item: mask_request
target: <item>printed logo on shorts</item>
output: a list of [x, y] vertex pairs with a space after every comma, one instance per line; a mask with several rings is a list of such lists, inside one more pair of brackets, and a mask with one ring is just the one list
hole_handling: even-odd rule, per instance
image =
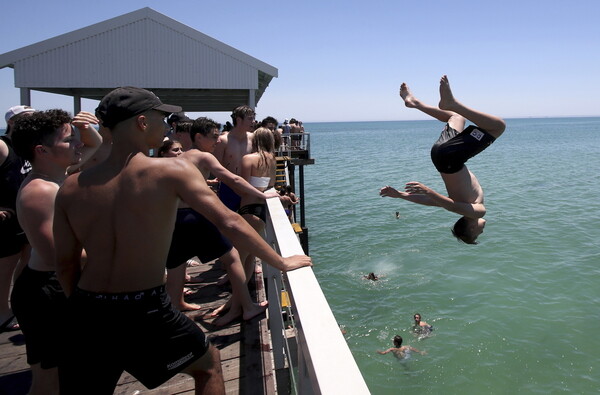
[[168, 370], [172, 370], [177, 368], [188, 361], [194, 357], [193, 352], [190, 352], [190, 353], [175, 361], [168, 364], [167, 363], [167, 368]]
[[484, 137], [484, 133], [482, 131], [475, 129], [470, 134], [472, 137], [479, 141]]

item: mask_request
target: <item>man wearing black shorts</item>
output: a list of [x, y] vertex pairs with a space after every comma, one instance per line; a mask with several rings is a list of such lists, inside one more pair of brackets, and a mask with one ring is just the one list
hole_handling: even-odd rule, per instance
[[[108, 158], [97, 165], [67, 178], [57, 194], [55, 207], [54, 228], [58, 278], [68, 298], [69, 321], [65, 327], [64, 359], [59, 366], [61, 394], [112, 393], [122, 372], [127, 371], [151, 389], [181, 371], [194, 377], [196, 393], [221, 394], [225, 392], [219, 353], [214, 346], [208, 345], [200, 328], [172, 306], [164, 288], [165, 265], [173, 232], [178, 203], [182, 200], [213, 223], [234, 244], [257, 250], [262, 259], [274, 262], [289, 270], [312, 265], [308, 256], [281, 257], [238, 215], [225, 207], [208, 187], [200, 171], [188, 160], [181, 158], [149, 158], [148, 151], [161, 147], [167, 127], [166, 115], [181, 111], [180, 107], [163, 104], [152, 92], [140, 88], [126, 87], [115, 89], [103, 98], [96, 112], [103, 125], [111, 130], [113, 145]], [[85, 265], [81, 265], [81, 250], [86, 250], [87, 258]]]
[[[431, 157], [445, 184], [449, 196], [442, 195], [419, 182], [408, 182], [404, 191], [399, 191], [389, 186], [380, 189], [380, 196], [399, 198], [423, 205], [438, 206], [462, 216], [455, 224], [452, 232], [457, 239], [469, 244], [476, 244], [476, 239], [483, 231], [486, 222], [482, 217], [486, 214], [483, 190], [474, 174], [469, 171], [465, 165], [466, 161], [485, 149], [505, 131], [505, 122], [498, 117], [477, 111], [463, 105], [454, 98], [447, 78], [444, 74], [440, 81], [440, 97], [439, 108], [424, 104], [413, 95], [405, 83], [401, 85], [400, 94], [407, 107], [417, 109], [447, 124], [431, 150]], [[474, 124], [465, 129], [466, 119]]]

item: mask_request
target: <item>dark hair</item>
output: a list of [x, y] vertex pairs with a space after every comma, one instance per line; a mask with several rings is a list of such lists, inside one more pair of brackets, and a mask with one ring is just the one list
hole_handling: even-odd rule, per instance
[[403, 339], [400, 335], [395, 335], [393, 339], [393, 342], [396, 347], [400, 347], [402, 345]]
[[196, 134], [201, 134], [202, 136], [206, 136], [214, 129], [220, 130], [221, 125], [213, 120], [205, 117], [200, 117], [193, 121], [192, 122], [189, 131], [192, 142], [193, 142]]
[[462, 216], [459, 220], [457, 220], [452, 229], [452, 233], [458, 240], [463, 242], [467, 244], [478, 244], [473, 237], [469, 234], [468, 229], [468, 225], [466, 217]]
[[32, 162], [34, 159], [34, 150], [37, 145], [48, 145], [52, 144], [52, 138], [60, 127], [65, 124], [69, 124], [72, 120], [68, 112], [58, 109], [43, 111], [37, 111], [28, 116], [18, 118], [14, 124], [11, 138], [15, 152], [24, 159]]
[[266, 128], [269, 123], [273, 123], [275, 126], [275, 128], [277, 128], [278, 122], [274, 117], [270, 116], [268, 116], [261, 121], [261, 126]]
[[178, 122], [176, 125], [175, 129], [175, 133], [190, 133], [190, 129], [192, 124], [192, 121], [186, 121], [184, 122]]
[[158, 149], [157, 154], [158, 157], [164, 157], [164, 154], [169, 151], [174, 144], [181, 144], [178, 140], [174, 139], [167, 139], [163, 141], [163, 145]]
[[234, 126], [236, 126], [237, 120], [237, 118], [245, 119], [246, 116], [251, 115], [255, 115], [255, 111], [250, 107], [246, 105], [242, 105], [244, 106], [239, 106], [234, 109], [233, 110], [231, 116], [233, 123]]
[[420, 313], [414, 313], [413, 316], [413, 318], [418, 315], [421, 320], [422, 316]]
[[223, 130], [221, 131], [226, 132], [227, 132], [231, 130], [233, 128], [233, 124], [232, 126], [231, 122], [227, 121], [223, 126]]

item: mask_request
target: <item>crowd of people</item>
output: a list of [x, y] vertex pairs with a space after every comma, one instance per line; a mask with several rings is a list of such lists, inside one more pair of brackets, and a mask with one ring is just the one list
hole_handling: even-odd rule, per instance
[[27, 361], [32, 370], [31, 394], [52, 394], [111, 393], [124, 370], [151, 389], [182, 371], [194, 377], [197, 392], [225, 393], [219, 351], [209, 343], [201, 329], [181, 312], [200, 308], [185, 301], [186, 265], [192, 257], [204, 262], [220, 259], [232, 288], [232, 297], [208, 315], [218, 327], [240, 318], [248, 320], [262, 313], [267, 305], [253, 303], [246, 285], [255, 270], [256, 258], [284, 272], [313, 265], [305, 254], [282, 258], [262, 239], [266, 218], [266, 199], [279, 198], [288, 210], [298, 201], [291, 189], [282, 188], [282, 196], [275, 189], [275, 149], [284, 139], [276, 120], [270, 116], [257, 125], [253, 108], [246, 106], [237, 107], [224, 127], [209, 118], [188, 119], [181, 107], [165, 104], [150, 91], [132, 86], [114, 89], [102, 99], [94, 114], [83, 111], [73, 117], [61, 110], [37, 111], [29, 106], [14, 106], [6, 114], [7, 132], [0, 140], [1, 199], [0, 204], [0, 230], [3, 240], [0, 259], [0, 331], [21, 329], [26, 339]]

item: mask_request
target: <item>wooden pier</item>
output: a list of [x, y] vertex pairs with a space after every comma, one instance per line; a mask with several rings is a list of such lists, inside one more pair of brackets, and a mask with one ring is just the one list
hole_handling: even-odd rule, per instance
[[[237, 321], [219, 328], [211, 324], [212, 319], [202, 319], [204, 315], [225, 302], [231, 294], [230, 285], [220, 286], [216, 282], [226, 273], [218, 261], [188, 268], [188, 273], [192, 276], [199, 275], [205, 280], [201, 283], [185, 285], [193, 292], [186, 297], [186, 301], [202, 305], [202, 310], [185, 313], [200, 326], [211, 341], [220, 351], [222, 366], [227, 394], [276, 394], [276, 387], [272, 361], [266, 314], [262, 314], [249, 321], [243, 322]], [[0, 395], [22, 395], [27, 393], [31, 382], [31, 372], [26, 361], [25, 340], [21, 331], [0, 333]], [[179, 374], [156, 389], [149, 390], [128, 374], [124, 372], [114, 393], [119, 395], [150, 394], [155, 395], [194, 394], [194, 382], [190, 375]], [[251, 293], [258, 301], [266, 300], [262, 274], [256, 274], [250, 285]], [[281, 387], [279, 393], [288, 393]]]

